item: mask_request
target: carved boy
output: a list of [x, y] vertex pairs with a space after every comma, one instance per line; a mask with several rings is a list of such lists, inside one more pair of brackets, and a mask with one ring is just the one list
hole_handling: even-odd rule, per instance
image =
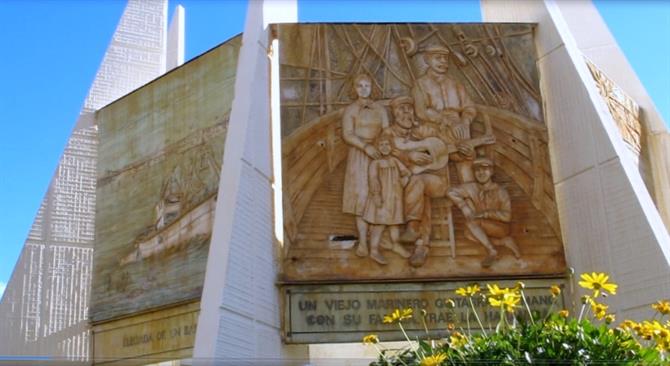
[[362, 74], [355, 77], [353, 87], [358, 99], [345, 108], [342, 120], [342, 126], [343, 140], [349, 147], [343, 191], [343, 201], [342, 212], [355, 215], [359, 241], [356, 252], [357, 256], [368, 256], [367, 236], [368, 225], [362, 217], [365, 209], [368, 196], [368, 173], [370, 162], [382, 156], [373, 143], [383, 129], [388, 127], [388, 116], [385, 108], [371, 98], [372, 88], [372, 81], [369, 75]]
[[447, 195], [462, 212], [466, 220], [466, 227], [465, 234], [468, 239], [481, 243], [489, 253], [481, 263], [482, 267], [490, 267], [496, 259], [498, 253], [494, 246], [502, 245], [510, 249], [516, 257], [520, 257], [519, 251], [514, 241], [510, 236], [511, 204], [507, 190], [490, 180], [493, 173], [493, 163], [488, 158], [479, 158], [474, 160], [473, 167], [476, 182], [466, 183], [449, 189]]

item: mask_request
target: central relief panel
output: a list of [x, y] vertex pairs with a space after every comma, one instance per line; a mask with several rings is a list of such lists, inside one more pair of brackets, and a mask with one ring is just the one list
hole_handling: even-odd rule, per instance
[[284, 250], [281, 281], [288, 283], [317, 282], [440, 280], [458, 278], [552, 276], [563, 274], [566, 269], [547, 147], [547, 131], [543, 116], [532, 24], [473, 24], [451, 25], [415, 24], [311, 24], [276, 26], [280, 45], [281, 110], [284, 201]]

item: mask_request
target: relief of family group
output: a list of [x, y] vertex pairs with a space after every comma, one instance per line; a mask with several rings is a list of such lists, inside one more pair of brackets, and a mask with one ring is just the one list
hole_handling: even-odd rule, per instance
[[[476, 137], [472, 136], [471, 125], [478, 113], [463, 85], [448, 75], [449, 50], [435, 45], [424, 50], [423, 56], [428, 68], [416, 81], [408, 96], [399, 96], [391, 100], [389, 105], [393, 118], [390, 123], [386, 107], [374, 97], [373, 83], [369, 75], [361, 74], [354, 79], [353, 88], [357, 99], [344, 110], [342, 121], [343, 140], [349, 146], [343, 192], [343, 212], [355, 216], [358, 239], [356, 254], [362, 257], [368, 256], [381, 265], [389, 263], [381, 249], [387, 249], [409, 260], [410, 266], [419, 267], [425, 263], [429, 252], [431, 228], [431, 199], [446, 198], [459, 208], [465, 218], [465, 238], [483, 245], [487, 253], [481, 263], [481, 267], [490, 267], [499, 256], [497, 247], [503, 246], [509, 248], [516, 258], [520, 257], [519, 249], [510, 235], [511, 205], [509, 195], [505, 189], [491, 180], [493, 169], [493, 162], [483, 155], [481, 147], [495, 143], [495, 138], [490, 132]], [[452, 183], [449, 179], [449, 162], [453, 162], [458, 180]], [[382, 234], [388, 229], [390, 242], [382, 241]], [[403, 244], [413, 245], [413, 249], [408, 251]]]

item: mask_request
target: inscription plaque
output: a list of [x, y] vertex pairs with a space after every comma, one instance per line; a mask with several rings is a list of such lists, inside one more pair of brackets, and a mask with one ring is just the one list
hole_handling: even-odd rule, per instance
[[[413, 319], [402, 321], [410, 337], [427, 337], [422, 318], [424, 318], [431, 337], [442, 337], [446, 335], [448, 328], [464, 331], [475, 331], [479, 328], [467, 298], [456, 295], [454, 291], [460, 287], [472, 285], [472, 282], [450, 282], [446, 283], [404, 284], [383, 284], [314, 285], [286, 286], [283, 291], [285, 304], [284, 321], [284, 340], [289, 343], [359, 342], [363, 336], [372, 333], [378, 334], [382, 341], [396, 341], [405, 339], [396, 324], [387, 324], [383, 322], [384, 315], [391, 313], [395, 309], [413, 308], [414, 314]], [[554, 299], [549, 291], [550, 286], [556, 284], [563, 286], [564, 280], [536, 280], [524, 281], [526, 300], [532, 311], [543, 317], [549, 312], [553, 303], [553, 310], [563, 309], [565, 302], [562, 295]], [[500, 310], [490, 307], [485, 298], [475, 296], [472, 301], [485, 328], [494, 328], [500, 318]], [[514, 287], [516, 281], [495, 281], [500, 287]], [[518, 320], [528, 316], [525, 309], [519, 308], [515, 315]], [[479, 282], [483, 292], [486, 292], [486, 282]]]
[[128, 318], [93, 326], [94, 354], [97, 363], [116, 362], [130, 362], [125, 360], [139, 358], [149, 358], [157, 360], [164, 360], [188, 357], [192, 354], [199, 311], [199, 302], [195, 302]]

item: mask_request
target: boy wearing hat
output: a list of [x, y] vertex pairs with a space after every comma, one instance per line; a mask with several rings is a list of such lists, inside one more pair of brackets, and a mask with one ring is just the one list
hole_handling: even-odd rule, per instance
[[504, 246], [510, 249], [517, 259], [521, 256], [517, 246], [510, 235], [511, 203], [507, 190], [490, 180], [493, 173], [493, 162], [487, 158], [476, 158], [473, 163], [473, 169], [476, 182], [465, 183], [449, 189], [447, 195], [462, 212], [466, 220], [466, 227], [465, 234], [468, 239], [478, 242], [484, 246], [488, 252], [481, 264], [484, 268], [490, 267], [497, 258], [498, 253], [494, 246]]

